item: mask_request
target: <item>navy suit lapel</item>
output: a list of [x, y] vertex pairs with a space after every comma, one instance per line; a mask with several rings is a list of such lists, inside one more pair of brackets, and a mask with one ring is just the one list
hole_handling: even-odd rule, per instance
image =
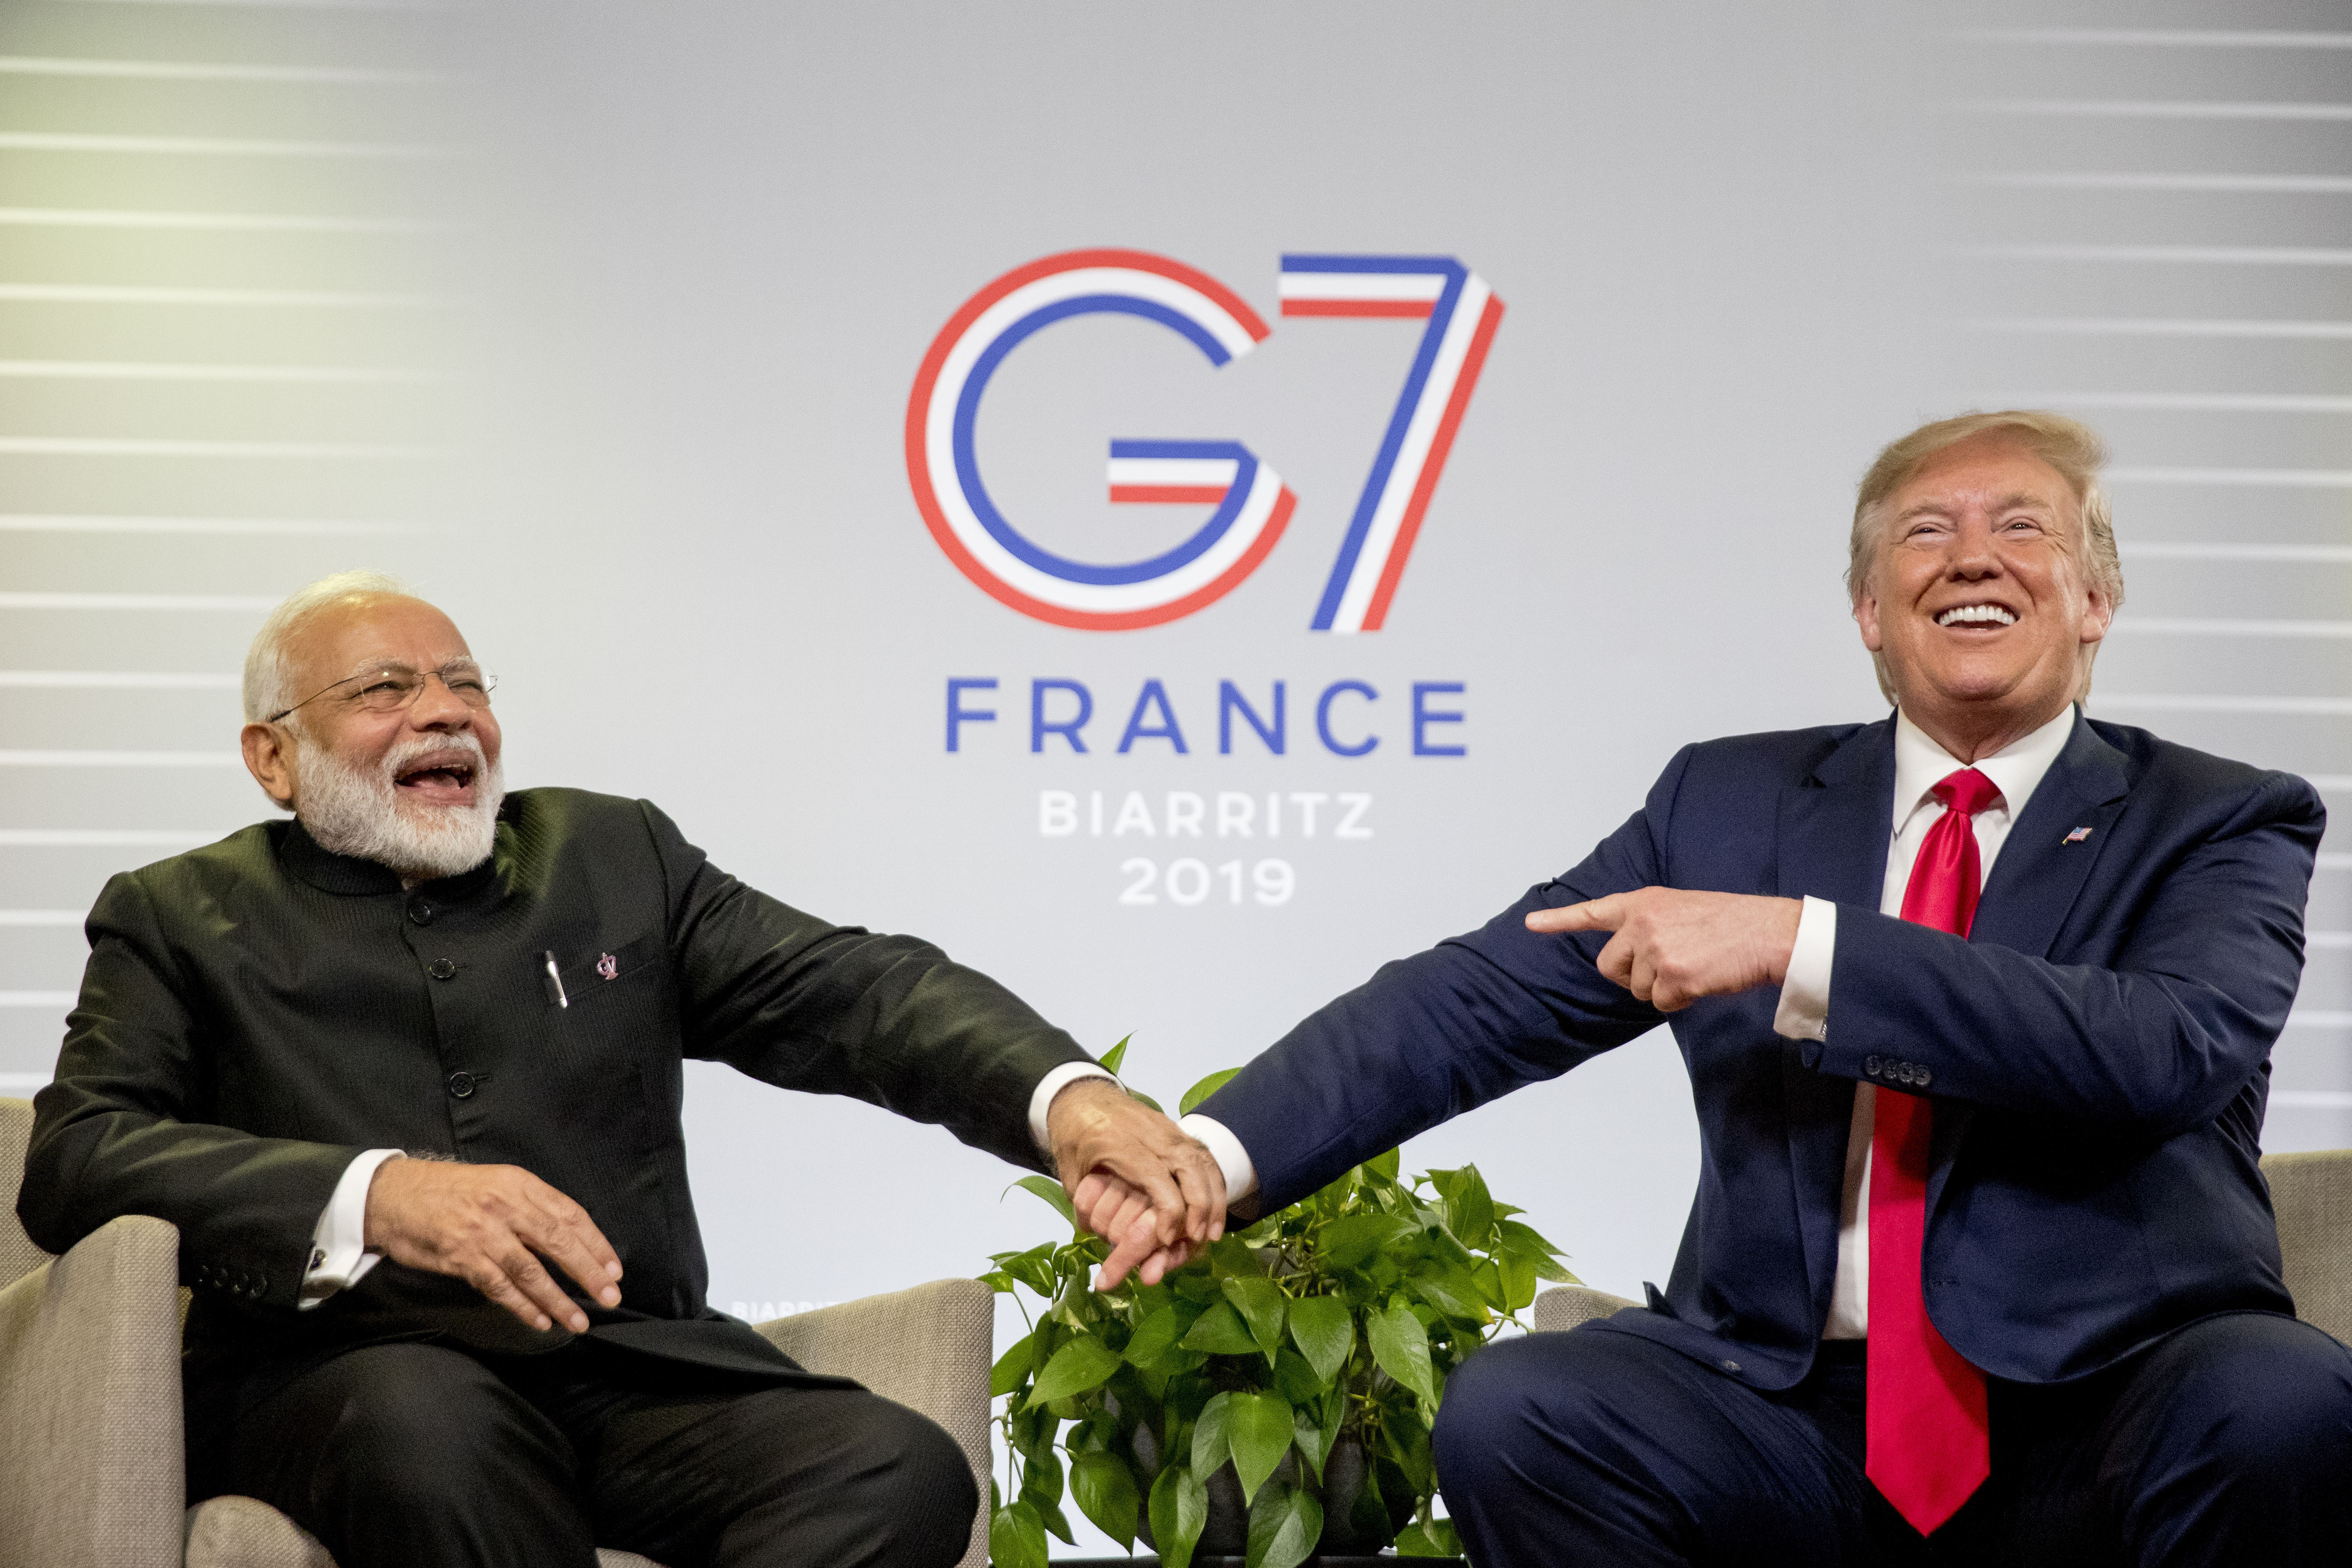
[[[1969, 938], [2044, 958], [2111, 835], [2107, 829], [2123, 810], [2130, 785], [2124, 756], [2100, 738], [2078, 710], [2070, 738], [2012, 826], [1985, 886]], [[2069, 842], [2070, 836], [2087, 827], [2088, 836]]]
[[[1778, 825], [1776, 892], [1784, 897], [1810, 896], [1875, 910], [1882, 898], [1894, 788], [1894, 721], [1890, 719], [1857, 730], [1803, 780], [1781, 791]], [[1783, 1042], [1783, 1083], [1791, 1166], [1811, 1295], [1817, 1310], [1826, 1311], [1834, 1271], [1847, 1136], [1853, 1112], [1854, 1083], [1814, 1071], [1810, 1060], [1819, 1055], [1794, 1042]]]

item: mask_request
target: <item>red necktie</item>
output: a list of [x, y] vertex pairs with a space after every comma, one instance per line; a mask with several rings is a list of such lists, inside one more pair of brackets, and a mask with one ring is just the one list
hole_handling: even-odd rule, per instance
[[[1866, 1342], [1866, 1475], [1905, 1518], [1925, 1536], [1944, 1524], [1990, 1474], [1986, 1384], [1982, 1373], [1948, 1346], [1929, 1320], [1924, 1303], [1922, 1255], [1933, 1110], [1930, 1101], [1882, 1084], [1876, 1091], [1868, 1212], [1868, 1330]], [[1969, 931], [1981, 884], [1972, 815], [2000, 796], [1993, 783], [1974, 769], [1963, 769], [1935, 784], [1932, 794], [1948, 807], [1923, 841], [1906, 885], [1900, 918], [1965, 937]]]

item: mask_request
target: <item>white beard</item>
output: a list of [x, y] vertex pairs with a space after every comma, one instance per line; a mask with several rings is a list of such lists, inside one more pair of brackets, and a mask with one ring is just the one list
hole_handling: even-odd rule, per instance
[[[317, 843], [332, 852], [381, 863], [412, 880], [429, 880], [460, 874], [480, 865], [493, 852], [497, 816], [503, 799], [502, 767], [485, 766], [479, 743], [469, 734], [420, 738], [396, 746], [373, 770], [356, 767], [304, 738], [294, 755], [299, 820]], [[470, 750], [475, 763], [474, 802], [468, 806], [436, 806], [403, 799], [394, 779], [410, 762], [431, 752]]]

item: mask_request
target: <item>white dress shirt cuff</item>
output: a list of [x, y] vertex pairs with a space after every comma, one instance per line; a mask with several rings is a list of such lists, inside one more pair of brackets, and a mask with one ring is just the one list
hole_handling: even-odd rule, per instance
[[380, 1259], [380, 1254], [364, 1249], [365, 1212], [369, 1187], [377, 1170], [385, 1161], [404, 1155], [399, 1149], [369, 1150], [355, 1158], [347, 1167], [313, 1231], [313, 1248], [300, 1287], [299, 1310], [310, 1310], [338, 1291], [357, 1283]]
[[1205, 1146], [1218, 1163], [1225, 1181], [1227, 1203], [1236, 1202], [1257, 1190], [1257, 1179], [1252, 1161], [1242, 1142], [1222, 1123], [1195, 1112], [1179, 1119], [1179, 1129]]
[[1788, 1038], [1819, 1040], [1825, 1037], [1835, 944], [1836, 905], [1809, 895], [1802, 900], [1802, 911], [1773, 1022], [1774, 1033]]
[[1048, 1113], [1052, 1101], [1063, 1088], [1075, 1081], [1087, 1078], [1106, 1078], [1117, 1082], [1116, 1076], [1094, 1062], [1070, 1062], [1053, 1068], [1041, 1079], [1033, 1095], [1029, 1110], [1029, 1123], [1034, 1143], [1040, 1152], [1050, 1156], [1051, 1151]]

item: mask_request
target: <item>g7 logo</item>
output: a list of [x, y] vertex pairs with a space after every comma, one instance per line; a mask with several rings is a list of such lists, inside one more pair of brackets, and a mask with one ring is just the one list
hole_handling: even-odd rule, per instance
[[[1134, 629], [1179, 619], [1225, 595], [1265, 561], [1290, 521], [1297, 499], [1271, 468], [1238, 441], [1112, 440], [1108, 464], [1109, 500], [1126, 503], [1215, 503], [1208, 521], [1178, 546], [1146, 560], [1106, 565], [1072, 561], [1028, 540], [997, 510], [982, 479], [972, 441], [977, 412], [991, 376], [1014, 347], [1050, 323], [1085, 313], [1122, 312], [1159, 322], [1192, 341], [1215, 367], [1253, 350], [1271, 331], [1240, 297], [1211, 277], [1166, 258], [1133, 250], [1089, 249], [1051, 256], [1006, 273], [969, 299], [935, 338], [913, 384], [905, 427], [906, 458], [915, 499], [936, 542], [972, 583], [1014, 610], [1054, 624], [1088, 630]], [[1311, 622], [1313, 630], [1349, 633], [1381, 629], [1505, 307], [1487, 286], [1453, 258], [1285, 255], [1277, 288], [1284, 317], [1406, 317], [1428, 321]]]

